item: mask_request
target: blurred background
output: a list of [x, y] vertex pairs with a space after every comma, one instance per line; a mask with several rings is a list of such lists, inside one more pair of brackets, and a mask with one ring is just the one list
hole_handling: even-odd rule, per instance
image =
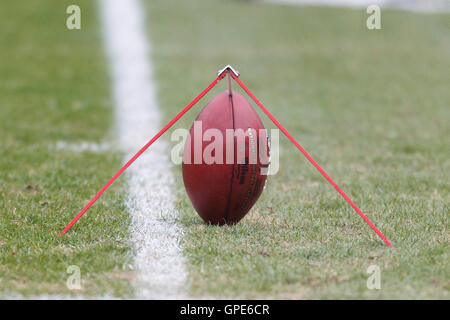
[[266, 0], [264, 1], [275, 3], [282, 3], [296, 5], [308, 5], [312, 6], [317, 5], [336, 6], [340, 6], [357, 8], [366, 7], [374, 4], [386, 9], [398, 9], [422, 12], [444, 12], [450, 10], [450, 3], [445, 0], [379, 0], [375, 1], [365, 0]]

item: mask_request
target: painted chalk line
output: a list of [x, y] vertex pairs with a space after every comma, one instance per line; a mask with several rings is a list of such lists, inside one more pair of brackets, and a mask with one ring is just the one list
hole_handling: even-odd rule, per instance
[[[174, 179], [172, 175], [167, 143], [161, 138], [127, 170], [129, 196], [126, 205], [132, 217], [131, 235], [135, 250], [135, 267], [137, 271], [136, 290], [136, 297], [146, 299], [177, 299], [186, 298], [183, 288], [186, 280], [185, 264], [180, 243], [182, 231], [175, 221], [177, 215], [173, 205], [174, 201]], [[161, 115], [158, 109], [155, 86], [152, 76], [152, 67], [150, 59], [150, 47], [144, 31], [144, 10], [138, 0], [99, 0], [105, 42], [111, 68], [117, 125], [119, 134], [119, 145], [126, 154], [125, 159], [129, 158], [156, 133], [160, 126]]]

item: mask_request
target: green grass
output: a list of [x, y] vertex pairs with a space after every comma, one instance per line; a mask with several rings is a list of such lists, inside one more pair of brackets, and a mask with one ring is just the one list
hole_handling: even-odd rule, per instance
[[[388, 248], [293, 146], [282, 137], [280, 170], [277, 175], [269, 177], [268, 186], [257, 204], [242, 222], [233, 227], [217, 227], [204, 225], [193, 209], [183, 190], [180, 168], [175, 168], [179, 183], [180, 222], [185, 230], [184, 244], [190, 272], [190, 293], [198, 296], [260, 298], [414, 298], [449, 299], [450, 282], [448, 234], [450, 147], [448, 143], [450, 112], [449, 70], [450, 66], [450, 15], [425, 15], [394, 11], [382, 11], [382, 30], [370, 31], [365, 28], [366, 11], [328, 8], [310, 8], [264, 5], [243, 1], [162, 1], [147, 1], [150, 34], [159, 90], [159, 99], [167, 120], [211, 81], [220, 67], [229, 63], [241, 71], [241, 78], [260, 99], [364, 211], [394, 244], [395, 248]], [[368, 290], [366, 268], [374, 263], [381, 268], [382, 290]], [[177, 125], [188, 129], [200, 108], [198, 107]], [[226, 87], [223, 82], [207, 99]], [[268, 128], [273, 126], [263, 117]]]
[[[46, 1], [16, 1], [3, 5], [0, 14], [2, 33], [0, 40], [0, 267], [0, 296], [8, 296], [12, 293], [33, 296], [39, 294], [82, 294], [88, 297], [106, 294], [124, 296], [131, 294], [128, 266], [131, 260], [130, 249], [127, 241], [129, 218], [122, 205], [123, 183], [117, 182], [63, 239], [56, 239], [57, 235], [99, 188], [118, 169], [123, 155], [116, 151], [98, 152], [75, 152], [55, 149], [58, 141], [75, 144], [84, 141], [96, 143], [112, 141], [112, 109], [106, 60], [104, 56], [95, 3], [91, 1], [76, 1], [82, 7], [82, 30], [70, 31], [66, 29], [66, 7], [75, 1]], [[69, 275], [66, 271], [69, 265], [80, 266], [82, 290], [74, 292], [65, 287]]]
[[[450, 298], [449, 241], [449, 124], [450, 15], [425, 15], [383, 10], [381, 31], [370, 31], [365, 28], [365, 10], [277, 6], [245, 1], [171, 1], [153, 0], [148, 2], [148, 29], [152, 44], [160, 103], [167, 121], [213, 79], [217, 70], [228, 62], [242, 72], [241, 78], [260, 99], [364, 211], [395, 245], [394, 249], [387, 248], [362, 220], [287, 140], [281, 137], [281, 161], [279, 174], [270, 177], [265, 192], [250, 213], [237, 226], [217, 227], [205, 225], [194, 211], [184, 191], [179, 166], [174, 171], [179, 182], [177, 205], [185, 235], [183, 241], [189, 274], [189, 291], [193, 296], [296, 299], [309, 298]], [[82, 7], [82, 31], [68, 31], [65, 26], [66, 7], [75, 1], [44, 0], [37, 2], [21, 1], [9, 2], [0, 12], [2, 35], [0, 39], [0, 298], [20, 294], [28, 297], [40, 294], [82, 294], [87, 297], [107, 295], [130, 297], [133, 293], [132, 251], [128, 241], [130, 219], [123, 206], [125, 186], [122, 179], [116, 182], [66, 236], [58, 240], [56, 236], [107, 179], [113, 175], [124, 158], [120, 151], [78, 152], [56, 148], [59, 141], [76, 144], [84, 141], [114, 144], [110, 83], [94, 1], [76, 1]], [[74, 292], [66, 288], [67, 268], [70, 264], [80, 266], [83, 290]], [[367, 267], [373, 263], [381, 268], [382, 290], [366, 289]], [[199, 106], [175, 126], [188, 128], [199, 111]], [[223, 82], [201, 104], [226, 88]], [[274, 127], [263, 116], [267, 128]]]

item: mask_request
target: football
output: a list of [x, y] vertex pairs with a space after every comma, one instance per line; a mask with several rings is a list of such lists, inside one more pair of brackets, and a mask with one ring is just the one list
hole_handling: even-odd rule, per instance
[[202, 110], [194, 122], [185, 143], [183, 156], [182, 169], [184, 184], [188, 195], [194, 207], [200, 216], [205, 222], [219, 225], [236, 223], [244, 217], [256, 202], [264, 189], [269, 165], [269, 149], [267, 133], [261, 120], [249, 102], [236, 91], [228, 90], [214, 97]]

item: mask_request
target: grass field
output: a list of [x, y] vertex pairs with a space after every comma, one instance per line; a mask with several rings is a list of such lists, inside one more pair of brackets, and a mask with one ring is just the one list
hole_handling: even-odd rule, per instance
[[[195, 297], [230, 298], [343, 299], [400, 298], [450, 299], [449, 230], [450, 114], [450, 15], [429, 15], [383, 10], [382, 30], [370, 31], [365, 28], [366, 11], [331, 8], [308, 8], [266, 5], [251, 1], [147, 0], [145, 6], [160, 106], [167, 121], [214, 78], [218, 69], [228, 63], [237, 68], [246, 84], [374, 222], [396, 247], [388, 248], [309, 163], [282, 135], [279, 174], [269, 177], [267, 187], [258, 203], [237, 226], [219, 227], [205, 225], [192, 208], [183, 188], [180, 166], [173, 169], [178, 182], [179, 223], [184, 230], [183, 246], [189, 274], [188, 293]], [[41, 294], [81, 294], [86, 297], [134, 297], [133, 251], [129, 242], [130, 218], [123, 204], [126, 196], [124, 178], [118, 180], [64, 238], [56, 239], [58, 233], [101, 186], [117, 171], [124, 157], [116, 148], [111, 89], [95, 1], [42, 0], [37, 3], [26, 1], [9, 2], [0, 13], [2, 28], [0, 51], [0, 298], [21, 295], [30, 297]], [[68, 31], [65, 26], [65, 7], [76, 2], [82, 9], [82, 31]], [[67, 266], [76, 265], [81, 269], [83, 290], [74, 292], [66, 288]], [[189, 127], [203, 104], [227, 86], [223, 82], [174, 127]], [[381, 290], [366, 289], [367, 267], [377, 264], [381, 271]], [[76, 146], [84, 142], [112, 146], [89, 152], [63, 146]], [[261, 116], [268, 129], [274, 126]]]
[[[63, 238], [59, 240], [56, 236], [90, 198], [93, 192], [113, 174], [122, 161], [122, 156], [118, 151], [77, 152], [76, 146], [84, 142], [94, 143], [112, 143], [114, 139], [109, 81], [97, 17], [95, 2], [89, 1], [78, 2], [87, 14], [83, 16], [82, 31], [68, 31], [65, 26], [66, 8], [72, 1], [47, 1], [36, 2], [20, 1], [10, 2], [0, 10], [3, 31], [0, 40], [0, 167], [0, 297], [15, 294], [25, 295], [78, 293], [88, 296], [105, 294], [123, 296], [131, 293], [132, 287], [125, 274], [132, 259], [127, 241], [129, 218], [122, 205], [122, 182], [117, 183], [96, 206], [94, 214], [88, 215]], [[66, 288], [67, 268], [72, 265], [80, 267], [83, 291], [73, 292]], [[73, 146], [66, 150], [60, 146]]]
[[[180, 169], [176, 169], [180, 183], [179, 207], [182, 213], [180, 221], [186, 231], [185, 252], [189, 262], [192, 295], [258, 298], [449, 298], [449, 264], [448, 231], [450, 147], [448, 143], [450, 112], [449, 70], [450, 66], [450, 15], [424, 15], [399, 12], [383, 12], [382, 30], [370, 31], [365, 28], [366, 12], [357, 10], [259, 5], [245, 1], [196, 1], [182, 2], [148, 1], [149, 30], [154, 47], [161, 106], [165, 110], [167, 119], [211, 80], [219, 66], [229, 63], [241, 71], [241, 78], [367, 214], [394, 244], [395, 249], [388, 249], [336, 192], [286, 139], [282, 139], [280, 172], [269, 178], [268, 186], [256, 206], [239, 225], [231, 227], [205, 226], [193, 209], [183, 190]], [[371, 291], [366, 288], [366, 268], [373, 263], [381, 268], [382, 289]], [[189, 127], [197, 112], [189, 114], [180, 126]], [[225, 85], [215, 91], [225, 90]]]

